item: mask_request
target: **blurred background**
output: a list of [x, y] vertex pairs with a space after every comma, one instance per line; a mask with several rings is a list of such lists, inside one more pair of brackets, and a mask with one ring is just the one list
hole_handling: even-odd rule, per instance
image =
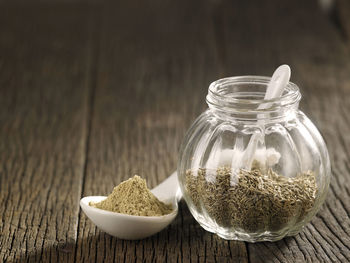
[[[350, 99], [350, 2], [346, 0], [247, 1], [231, 0], [219, 0], [85, 1], [0, 1], [0, 262], [26, 261], [159, 262], [173, 261], [226, 262], [301, 261], [350, 261], [350, 206], [349, 166], [350, 150]], [[331, 155], [334, 178], [326, 205], [312, 223], [300, 236], [275, 243], [248, 244], [222, 240], [201, 229], [191, 216], [182, 202], [177, 220], [168, 229], [149, 239], [133, 242], [114, 239], [98, 230], [79, 210], [79, 199], [85, 195], [108, 195], [114, 186], [135, 174], [146, 178], [150, 189], [162, 181], [176, 169], [178, 149], [186, 130], [198, 115], [207, 108], [205, 97], [210, 83], [223, 77], [242, 75], [271, 75], [275, 68], [282, 63], [290, 64], [292, 71], [292, 81], [299, 85], [303, 98], [300, 107], [315, 123], [325, 138]]]

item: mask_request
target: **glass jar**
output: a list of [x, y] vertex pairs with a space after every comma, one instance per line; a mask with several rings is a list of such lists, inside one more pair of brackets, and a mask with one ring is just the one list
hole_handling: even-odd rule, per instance
[[330, 163], [327, 148], [318, 130], [303, 112], [298, 109], [301, 96], [299, 89], [294, 83], [289, 82], [280, 98], [263, 100], [270, 78], [258, 76], [241, 76], [221, 79], [210, 84], [206, 100], [209, 108], [197, 118], [187, 133], [180, 149], [180, 156], [178, 166], [178, 173], [181, 190], [191, 213], [203, 228], [225, 239], [253, 242], [260, 241], [276, 241], [286, 236], [297, 234], [302, 228], [318, 211], [325, 198], [330, 180]]

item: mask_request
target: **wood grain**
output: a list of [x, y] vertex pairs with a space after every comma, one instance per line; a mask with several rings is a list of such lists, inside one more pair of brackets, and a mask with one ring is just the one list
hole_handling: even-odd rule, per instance
[[[345, 160], [349, 160], [350, 141], [348, 137], [350, 125], [345, 113], [350, 111], [350, 106], [348, 97], [350, 93], [350, 68], [346, 49], [339, 36], [330, 24], [320, 12], [316, 12], [317, 8], [316, 4], [311, 1], [290, 3], [270, 1], [266, 3], [259, 3], [251, 1], [247, 1], [240, 5], [235, 2], [223, 2], [218, 22], [226, 40], [225, 45], [229, 45], [225, 50], [226, 63], [225, 67], [230, 71], [233, 67], [240, 74], [248, 74], [247, 69], [251, 68], [256, 73], [263, 72], [268, 69], [272, 72], [273, 67], [282, 63], [290, 63], [292, 70], [292, 80], [300, 85], [303, 96], [301, 108], [315, 123], [323, 134], [327, 142], [332, 160], [333, 176], [329, 193], [326, 203], [316, 217], [305, 228], [301, 234], [273, 243], [266, 242], [248, 245], [249, 261], [254, 262], [348, 262], [350, 258], [350, 228], [349, 211], [350, 198], [349, 184], [344, 183], [349, 175], [349, 170]], [[245, 35], [242, 27], [237, 26], [237, 21], [249, 26], [249, 34], [244, 41], [240, 42], [238, 36]], [[244, 49], [244, 43], [252, 43], [250, 52], [237, 53]], [[259, 23], [249, 23], [248, 12]], [[233, 14], [232, 10], [240, 10]]]
[[66, 262], [74, 260], [74, 251], [77, 234], [79, 203], [85, 158], [87, 113], [88, 107], [89, 57], [87, 17], [81, 6], [67, 8], [63, 5], [45, 6], [40, 5], [14, 6], [1, 5], [0, 11], [0, 149], [0, 262], [28, 261], [33, 262]]
[[[176, 169], [177, 151], [185, 130], [198, 113], [205, 107], [203, 100], [210, 80], [220, 77], [215, 44], [215, 34], [208, 7], [189, 2], [152, 1], [152, 5], [145, 3], [123, 3], [123, 8], [117, 6], [104, 8], [102, 17], [100, 51], [90, 140], [87, 171], [84, 182], [84, 195], [107, 194], [111, 191], [113, 186], [135, 174], [145, 177], [151, 187], [162, 181]], [[135, 242], [119, 240], [102, 233], [83, 215], [80, 220], [77, 261], [99, 261], [134, 262], [136, 257], [139, 262], [179, 262], [197, 261], [204, 262], [225, 261], [229, 259], [239, 259], [243, 262], [248, 261], [244, 242], [228, 242], [210, 234], [201, 229], [191, 216], [186, 207], [182, 203], [180, 214], [172, 225], [166, 230], [151, 238]]]
[[[153, 0], [152, 2], [140, 1], [103, 2], [94, 4], [71, 3], [51, 4], [47, 3], [0, 5], [0, 250], [0, 261], [118, 262], [350, 262], [350, 185], [348, 181], [350, 169], [350, 99], [350, 64], [347, 50], [340, 35], [318, 8], [316, 1], [232, 1], [226, 0], [204, 1], [187, 1]], [[226, 76], [250, 74], [268, 75], [282, 62], [292, 66], [292, 80], [300, 85], [303, 96], [301, 107], [319, 128], [327, 142], [332, 162], [333, 176], [327, 200], [321, 210], [299, 235], [273, 243], [267, 242], [253, 244], [224, 240], [203, 230], [190, 215], [185, 203], [181, 202], [178, 217], [167, 229], [152, 237], [139, 241], [126, 241], [111, 237], [96, 228], [79, 209], [78, 202], [81, 196], [108, 194], [115, 185], [135, 174], [145, 177], [152, 188], [176, 169], [178, 147], [191, 122], [206, 108], [205, 97], [210, 82]]]
[[[254, 1], [237, 2], [227, 1], [210, 2], [205, 6], [187, 3], [155, 2], [152, 7], [140, 4], [123, 5], [123, 14], [118, 6], [104, 11], [103, 16], [99, 63], [88, 164], [84, 187], [84, 195], [110, 192], [113, 186], [135, 173], [146, 177], [152, 188], [176, 167], [177, 148], [186, 129], [194, 118], [206, 107], [204, 100], [209, 82], [223, 76], [249, 74], [270, 74], [277, 65], [286, 62], [292, 66], [296, 82], [302, 83], [302, 91], [305, 98], [301, 106], [320, 128], [331, 145], [340, 145], [344, 135], [334, 137], [334, 126], [344, 122], [339, 113], [341, 109], [336, 107], [326, 112], [325, 105], [348, 106], [343, 96], [349, 93], [349, 64], [344, 56], [345, 50], [340, 38], [317, 9], [316, 2], [278, 3], [274, 1], [258, 4]], [[348, 212], [340, 200], [349, 200], [349, 195], [343, 185], [333, 181], [327, 203], [319, 214], [300, 235], [274, 243], [247, 244], [231, 241], [225, 241], [205, 232], [193, 221], [186, 207], [182, 205], [180, 215], [172, 226], [155, 237], [136, 242], [123, 241], [111, 238], [95, 229], [83, 215], [80, 222], [77, 260], [85, 261], [91, 257], [98, 261], [104, 259], [130, 262], [136, 259], [147, 262], [180, 261], [226, 262], [236, 260], [256, 262], [275, 261], [286, 262], [349, 261], [349, 231]], [[339, 181], [347, 175], [347, 169], [335, 175]], [[332, 119], [333, 125], [329, 126], [329, 116], [340, 116]], [[333, 166], [342, 166], [333, 160]], [[330, 147], [331, 153], [336, 149]]]

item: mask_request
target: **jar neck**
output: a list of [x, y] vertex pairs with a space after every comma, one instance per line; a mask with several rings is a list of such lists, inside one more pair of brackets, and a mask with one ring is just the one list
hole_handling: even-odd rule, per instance
[[218, 80], [212, 83], [209, 87], [206, 99], [209, 108], [222, 116], [234, 118], [241, 121], [263, 121], [265, 122], [287, 117], [294, 113], [298, 108], [301, 97], [298, 86], [291, 82], [287, 84], [281, 97], [269, 100], [265, 100], [264, 98], [270, 78], [261, 76], [240, 76], [238, 77], [231, 77]]

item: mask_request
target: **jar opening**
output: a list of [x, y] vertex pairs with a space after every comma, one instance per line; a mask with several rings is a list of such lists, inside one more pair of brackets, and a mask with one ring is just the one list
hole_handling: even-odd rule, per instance
[[236, 118], [251, 119], [261, 119], [266, 118], [281, 117], [291, 110], [298, 108], [298, 104], [301, 98], [298, 86], [290, 81], [286, 87], [281, 97], [269, 100], [265, 100], [264, 98], [268, 84], [271, 78], [262, 76], [239, 76], [220, 79], [214, 82], [209, 86], [208, 93], [206, 100], [210, 108], [220, 111], [224, 113], [237, 115]]

